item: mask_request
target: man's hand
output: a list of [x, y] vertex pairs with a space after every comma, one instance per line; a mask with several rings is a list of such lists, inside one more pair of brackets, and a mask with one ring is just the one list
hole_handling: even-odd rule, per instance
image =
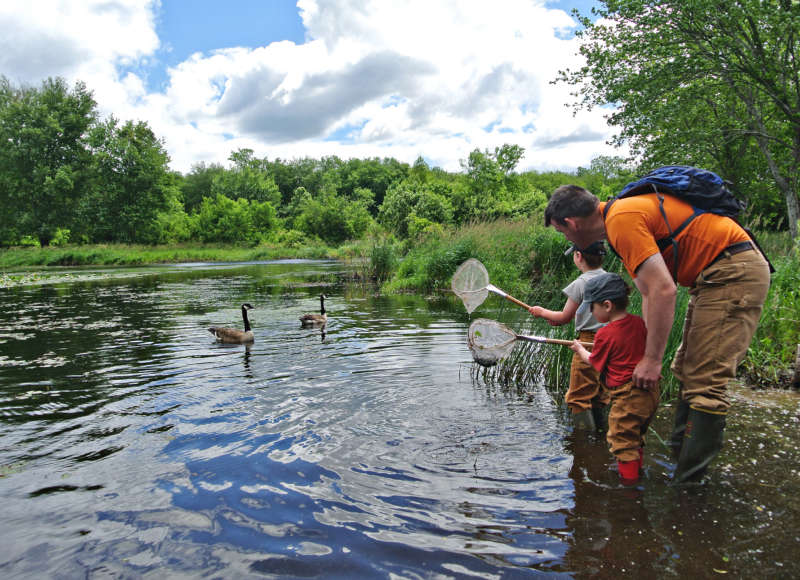
[[657, 387], [661, 378], [662, 361], [645, 357], [640, 360], [633, 372], [632, 379], [635, 386], [646, 390], [650, 390]]

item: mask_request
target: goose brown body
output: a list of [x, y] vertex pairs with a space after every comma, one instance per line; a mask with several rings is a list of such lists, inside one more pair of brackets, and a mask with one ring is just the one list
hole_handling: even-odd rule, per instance
[[320, 314], [315, 313], [305, 314], [300, 317], [301, 326], [306, 327], [319, 326], [327, 324], [327, 315], [324, 304], [325, 294], [320, 294]]
[[226, 327], [220, 327], [212, 326], [207, 329], [213, 334], [219, 342], [238, 344], [254, 343], [254, 335], [251, 329], [247, 313], [248, 310], [254, 308], [250, 303], [244, 303], [241, 308], [244, 330]]

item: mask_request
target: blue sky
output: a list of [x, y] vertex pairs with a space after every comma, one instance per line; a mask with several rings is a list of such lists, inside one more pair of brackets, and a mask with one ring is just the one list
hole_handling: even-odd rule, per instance
[[197, 51], [206, 53], [219, 49], [241, 46], [252, 48], [286, 40], [302, 45], [305, 39], [305, 31], [295, 2], [282, 0], [164, 0], [156, 14], [156, 31], [164, 44], [163, 61], [149, 70], [149, 86], [153, 89], [160, 89], [167, 80], [165, 66], [175, 66]]
[[589, 164], [596, 155], [624, 154], [604, 144], [611, 135], [601, 109], [571, 114], [569, 87], [551, 83], [560, 69], [580, 66], [571, 7], [588, 13], [592, 1], [505, 0], [492, 3], [481, 0], [297, 0], [3, 0], [0, 4], [0, 71], [14, 83], [37, 84], [49, 75], [84, 81], [93, 92], [101, 114], [147, 122], [164, 143], [174, 169], [187, 173], [195, 163], [226, 163], [231, 151], [250, 147], [258, 157], [392, 157], [411, 163], [420, 155], [433, 164], [455, 172], [470, 151], [514, 143], [527, 151], [518, 169], [571, 169]]

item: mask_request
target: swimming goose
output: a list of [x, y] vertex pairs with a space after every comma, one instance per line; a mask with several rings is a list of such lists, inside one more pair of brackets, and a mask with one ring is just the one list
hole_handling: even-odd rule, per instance
[[327, 316], [324, 304], [325, 294], [320, 294], [320, 314], [305, 314], [300, 317], [301, 326], [306, 327], [325, 325], [327, 321]]
[[254, 342], [254, 336], [248, 319], [247, 310], [252, 309], [252, 305], [248, 303], [243, 303], [241, 309], [244, 326], [244, 331], [232, 328], [222, 327], [217, 327], [213, 326], [208, 328], [209, 332], [215, 335], [216, 339], [221, 342], [239, 344], [250, 343]]

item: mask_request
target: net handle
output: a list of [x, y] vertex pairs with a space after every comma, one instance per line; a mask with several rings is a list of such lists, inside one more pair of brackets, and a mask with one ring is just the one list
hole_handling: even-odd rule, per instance
[[527, 310], [530, 310], [530, 306], [491, 284], [488, 284], [485, 288], [491, 292], [492, 292]]
[[[516, 339], [532, 342], [555, 344], [566, 346], [571, 346], [574, 341], [565, 339], [558, 339], [546, 337], [526, 335], [521, 335], [517, 334]], [[587, 349], [593, 347], [593, 342], [581, 342], [579, 343]]]

